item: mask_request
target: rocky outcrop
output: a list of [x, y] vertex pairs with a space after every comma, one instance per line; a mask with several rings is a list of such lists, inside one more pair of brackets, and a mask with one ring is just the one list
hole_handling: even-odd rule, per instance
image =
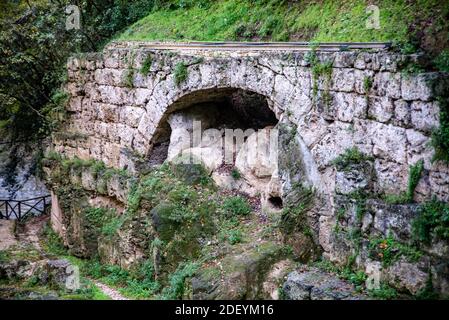
[[351, 284], [338, 278], [337, 276], [333, 275], [312, 267], [304, 267], [289, 274], [287, 279], [283, 286], [283, 291], [284, 297], [288, 300], [366, 300], [366, 296], [356, 291], [355, 287]]

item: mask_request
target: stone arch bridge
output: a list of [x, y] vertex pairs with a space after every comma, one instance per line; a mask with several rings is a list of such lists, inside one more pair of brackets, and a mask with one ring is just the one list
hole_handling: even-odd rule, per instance
[[[438, 88], [445, 76], [439, 73], [405, 74], [401, 69], [421, 58], [417, 55], [404, 55], [382, 48], [367, 50], [321, 50], [313, 51], [309, 48], [267, 49], [253, 47], [243, 48], [214, 49], [197, 46], [159, 46], [155, 43], [112, 43], [101, 53], [86, 54], [70, 58], [67, 65], [69, 81], [67, 87], [70, 97], [67, 109], [68, 118], [62, 130], [53, 135], [54, 149], [65, 156], [102, 160], [109, 166], [136, 170], [136, 159], [149, 157], [154, 146], [158, 128], [167, 115], [175, 109], [201, 102], [206, 102], [225, 95], [231, 90], [244, 90], [262, 95], [279, 121], [295, 127], [296, 137], [300, 143], [302, 156], [307, 158], [306, 179], [325, 193], [332, 193], [335, 182], [335, 171], [331, 161], [345, 150], [354, 146], [374, 159], [375, 188], [383, 192], [406, 191], [409, 167], [424, 159], [425, 176], [416, 189], [418, 200], [435, 195], [444, 200], [448, 199], [449, 168], [445, 165], [431, 162], [433, 151], [429, 143], [432, 130], [439, 125]], [[176, 72], [181, 64], [186, 77], [178, 83]]]

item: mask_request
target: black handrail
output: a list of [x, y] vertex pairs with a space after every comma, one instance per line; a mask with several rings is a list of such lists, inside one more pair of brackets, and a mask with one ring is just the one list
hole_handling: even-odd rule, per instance
[[[6, 199], [0, 199], [0, 219], [8, 219], [14, 218], [19, 221], [24, 219], [29, 216], [38, 216], [45, 213], [47, 208], [51, 203], [51, 196], [49, 195], [41, 196], [24, 200]], [[29, 201], [36, 201], [30, 204]]]

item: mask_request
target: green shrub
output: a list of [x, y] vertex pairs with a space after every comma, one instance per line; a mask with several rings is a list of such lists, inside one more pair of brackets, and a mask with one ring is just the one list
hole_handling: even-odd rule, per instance
[[227, 235], [227, 237], [228, 243], [232, 245], [242, 242], [243, 234], [242, 236], [242, 231], [238, 229], [234, 229], [236, 230], [230, 230]]
[[414, 219], [412, 223], [412, 229], [414, 237], [417, 240], [429, 244], [433, 236], [440, 239], [449, 240], [449, 204], [434, 199], [421, 205], [417, 218]]
[[240, 196], [234, 196], [228, 198], [224, 200], [223, 205], [223, 209], [226, 215], [231, 217], [233, 216], [246, 215], [250, 214], [251, 210], [251, 206], [248, 204], [247, 200], [243, 198]]
[[44, 228], [43, 230], [43, 234], [44, 238], [43, 245], [45, 251], [55, 255], [65, 255], [67, 254], [67, 250], [64, 245], [62, 240], [59, 236], [51, 227], [48, 223]]

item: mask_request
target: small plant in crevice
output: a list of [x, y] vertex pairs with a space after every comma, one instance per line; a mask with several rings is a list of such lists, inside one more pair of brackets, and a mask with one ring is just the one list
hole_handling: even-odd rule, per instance
[[151, 67], [153, 59], [152, 55], [150, 54], [148, 54], [145, 58], [140, 69], [140, 73], [145, 76], [146, 76], [149, 74]]
[[441, 161], [449, 165], [449, 97], [444, 97], [441, 96], [437, 98], [440, 107], [439, 118], [440, 126], [434, 130], [433, 130], [431, 138], [431, 144], [434, 149], [434, 155], [432, 159], [432, 162]]
[[369, 93], [373, 85], [373, 80], [371, 77], [367, 76], [365, 76], [363, 80], [363, 87], [365, 94], [365, 99], [367, 103], [368, 105], [369, 103]]
[[345, 171], [349, 170], [352, 164], [358, 164], [362, 163], [366, 161], [372, 161], [373, 157], [368, 156], [363, 153], [355, 146], [354, 147], [346, 149], [343, 154], [342, 154], [335, 158], [332, 162], [337, 168], [339, 170]]
[[424, 167], [424, 162], [423, 160], [419, 160], [415, 165], [411, 165], [409, 168], [408, 188], [407, 191], [407, 198], [409, 202], [412, 202], [414, 197], [414, 192], [418, 184], [422, 174]]
[[312, 50], [308, 52], [305, 56], [305, 61], [311, 66], [312, 78], [312, 94], [314, 99], [316, 99], [318, 92], [318, 82], [320, 78], [323, 78], [323, 82], [325, 89], [322, 94], [323, 102], [325, 106], [329, 107], [331, 100], [331, 96], [329, 92], [330, 88], [331, 79], [333, 68], [333, 62], [330, 60], [322, 62], [319, 59], [316, 52], [316, 47], [312, 47]]
[[239, 180], [241, 178], [241, 174], [239, 170], [237, 168], [233, 168], [231, 172], [231, 175], [234, 180]]
[[126, 71], [126, 72], [124, 76], [124, 85], [129, 88], [133, 88], [134, 84], [134, 76], [135, 72], [133, 68], [129, 67]]
[[178, 86], [186, 80], [188, 76], [188, 65], [183, 62], [178, 62], [175, 67], [174, 72], [174, 80], [176, 85]]

